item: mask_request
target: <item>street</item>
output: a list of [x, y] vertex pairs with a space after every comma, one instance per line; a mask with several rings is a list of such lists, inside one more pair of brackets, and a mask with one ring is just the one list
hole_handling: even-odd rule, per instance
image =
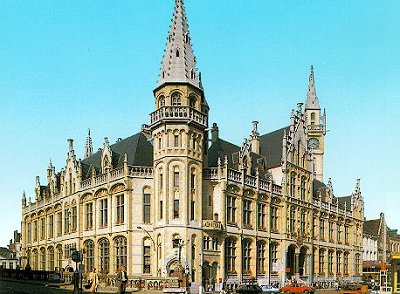
[[8, 281], [0, 280], [0, 294], [32, 294], [30, 293], [39, 294], [44, 293], [48, 294], [55, 293], [70, 293], [72, 292], [66, 290], [54, 288], [49, 288], [44, 285], [31, 284], [11, 281]]

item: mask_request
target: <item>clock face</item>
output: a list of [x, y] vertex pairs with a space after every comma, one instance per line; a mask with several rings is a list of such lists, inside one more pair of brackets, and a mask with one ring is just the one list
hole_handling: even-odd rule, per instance
[[313, 149], [315, 149], [319, 147], [319, 140], [315, 138], [311, 138], [310, 140], [309, 138], [308, 145], [309, 147]]

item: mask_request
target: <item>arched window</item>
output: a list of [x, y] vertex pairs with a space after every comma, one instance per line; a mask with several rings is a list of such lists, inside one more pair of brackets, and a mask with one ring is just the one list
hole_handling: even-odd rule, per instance
[[272, 268], [270, 269], [272, 273], [277, 273], [278, 259], [278, 244], [276, 243], [271, 243], [270, 246], [270, 264]]
[[193, 80], [196, 78], [196, 74], [194, 70], [195, 69], [191, 69], [191, 73], [190, 73], [192, 81]]
[[109, 266], [110, 262], [109, 258], [110, 254], [110, 248], [109, 250], [110, 245], [109, 240], [105, 238], [101, 238], [98, 243], [99, 245], [99, 262], [100, 272], [103, 273], [108, 273], [109, 271]]
[[229, 238], [225, 240], [225, 267], [227, 274], [236, 274], [235, 263], [236, 255], [235, 250], [236, 252], [236, 240]]
[[294, 232], [295, 228], [295, 208], [292, 204], [292, 206], [290, 206], [289, 219], [289, 232]]
[[333, 274], [333, 252], [334, 251], [330, 250], [328, 252], [328, 274], [331, 275]]
[[319, 252], [319, 275], [325, 275], [324, 270], [324, 257], [325, 253], [323, 249], [320, 249]]
[[315, 114], [313, 111], [311, 114], [311, 125], [314, 125], [315, 123]]
[[87, 271], [91, 271], [93, 269], [94, 265], [94, 243], [92, 240], [88, 240], [84, 242], [85, 253], [84, 258], [85, 256], [85, 268]]
[[355, 272], [357, 275], [360, 274], [360, 254], [358, 253], [356, 254], [355, 255], [355, 259], [354, 263], [356, 264], [354, 264]]
[[349, 254], [350, 253], [346, 252], [344, 254], [344, 265], [343, 267], [345, 276], [346, 275], [348, 275], [349, 271], [347, 270], [349, 270], [348, 266], [349, 258]]
[[57, 245], [57, 265], [60, 270], [62, 268], [62, 264], [63, 254], [62, 245], [58, 244], [60, 245]]
[[179, 49], [177, 49], [176, 52], [176, 57], [179, 57], [180, 55]]
[[295, 172], [292, 171], [290, 174], [290, 195], [291, 197], [295, 197]]
[[244, 241], [243, 239], [242, 250], [242, 270], [244, 274], [250, 274], [250, 270], [251, 254], [251, 241], [247, 239], [245, 239]]
[[192, 96], [190, 96], [189, 101], [189, 106], [193, 108], [197, 107], [196, 106], [196, 98]]
[[173, 93], [172, 96], [172, 106], [181, 106], [181, 95], [178, 93]]
[[36, 270], [39, 270], [38, 259], [39, 258], [37, 249], [34, 249], [33, 252], [33, 259], [32, 268]]
[[46, 270], [46, 251], [44, 247], [43, 246], [40, 250], [40, 252], [41, 258], [40, 256], [41, 262], [41, 270], [44, 271]]
[[303, 176], [301, 179], [301, 200], [305, 200], [306, 196], [306, 178]]
[[265, 274], [265, 242], [263, 241], [258, 241], [257, 244], [257, 263], [256, 265], [257, 275], [260, 274]]
[[341, 273], [342, 268], [341, 265], [342, 254], [339, 250], [336, 255], [336, 262], [337, 274], [340, 275]]
[[52, 246], [48, 247], [48, 270], [53, 271], [55, 269], [54, 258], [54, 248], [55, 247]]
[[119, 269], [122, 266], [127, 266], [127, 239], [124, 237], [120, 236], [114, 239], [115, 259], [115, 269]]
[[[158, 108], [164, 107], [165, 105], [165, 98], [163, 95], [159, 97], [158, 101], [159, 103]], [[163, 73], [164, 75], [164, 72]]]

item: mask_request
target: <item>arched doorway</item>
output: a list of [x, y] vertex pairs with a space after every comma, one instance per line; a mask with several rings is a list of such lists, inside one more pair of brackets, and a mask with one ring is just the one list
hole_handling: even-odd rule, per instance
[[308, 275], [307, 254], [308, 250], [308, 249], [306, 246], [302, 246], [300, 249], [299, 260], [299, 273], [300, 277], [304, 277]]
[[206, 291], [215, 291], [215, 284], [217, 281], [217, 277], [218, 263], [213, 261], [212, 265], [209, 261], [204, 261], [203, 266], [203, 287], [204, 285]]
[[176, 276], [179, 272], [179, 263], [177, 259], [172, 259], [167, 265], [167, 272], [169, 277], [171, 277]]
[[290, 245], [288, 248], [287, 252], [286, 261], [286, 271], [287, 279], [291, 279], [294, 276], [295, 272], [295, 252], [296, 246], [294, 245]]

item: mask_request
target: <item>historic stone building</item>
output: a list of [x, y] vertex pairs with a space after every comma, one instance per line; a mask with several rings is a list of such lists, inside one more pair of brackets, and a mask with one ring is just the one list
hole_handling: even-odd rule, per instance
[[58, 173], [51, 162], [47, 171], [47, 184], [43, 185], [36, 179], [35, 202], [22, 198], [22, 243], [25, 265], [29, 262], [34, 269], [71, 268], [70, 249], [84, 250], [84, 264], [87, 270], [94, 266], [101, 272], [114, 274], [119, 266], [126, 265], [131, 279], [159, 280], [175, 274], [181, 264], [193, 286], [201, 283], [215, 285], [216, 290], [224, 283], [239, 283], [245, 279], [255, 278], [264, 283], [271, 281], [283, 282], [293, 276], [309, 282], [322, 280], [355, 279], [361, 277], [362, 253], [363, 201], [358, 180], [353, 194], [345, 197], [335, 197], [330, 179], [324, 184], [323, 164], [326, 128], [326, 114], [321, 109], [314, 85], [314, 72], [311, 68], [305, 107], [300, 102], [288, 120], [288, 126], [267, 134], [259, 135], [255, 120], [248, 138], [239, 146], [220, 138], [217, 124], [213, 124], [209, 130], [208, 117], [209, 108], [196, 64], [182, 0], [176, 0], [174, 13], [163, 58], [158, 84], [154, 90], [154, 109], [150, 116], [150, 124], [142, 126], [141, 132], [111, 145], [106, 137], [102, 149], [94, 153], [90, 133], [87, 139], [84, 159], [78, 159], [73, 146], [73, 140], [69, 139], [66, 164]]

